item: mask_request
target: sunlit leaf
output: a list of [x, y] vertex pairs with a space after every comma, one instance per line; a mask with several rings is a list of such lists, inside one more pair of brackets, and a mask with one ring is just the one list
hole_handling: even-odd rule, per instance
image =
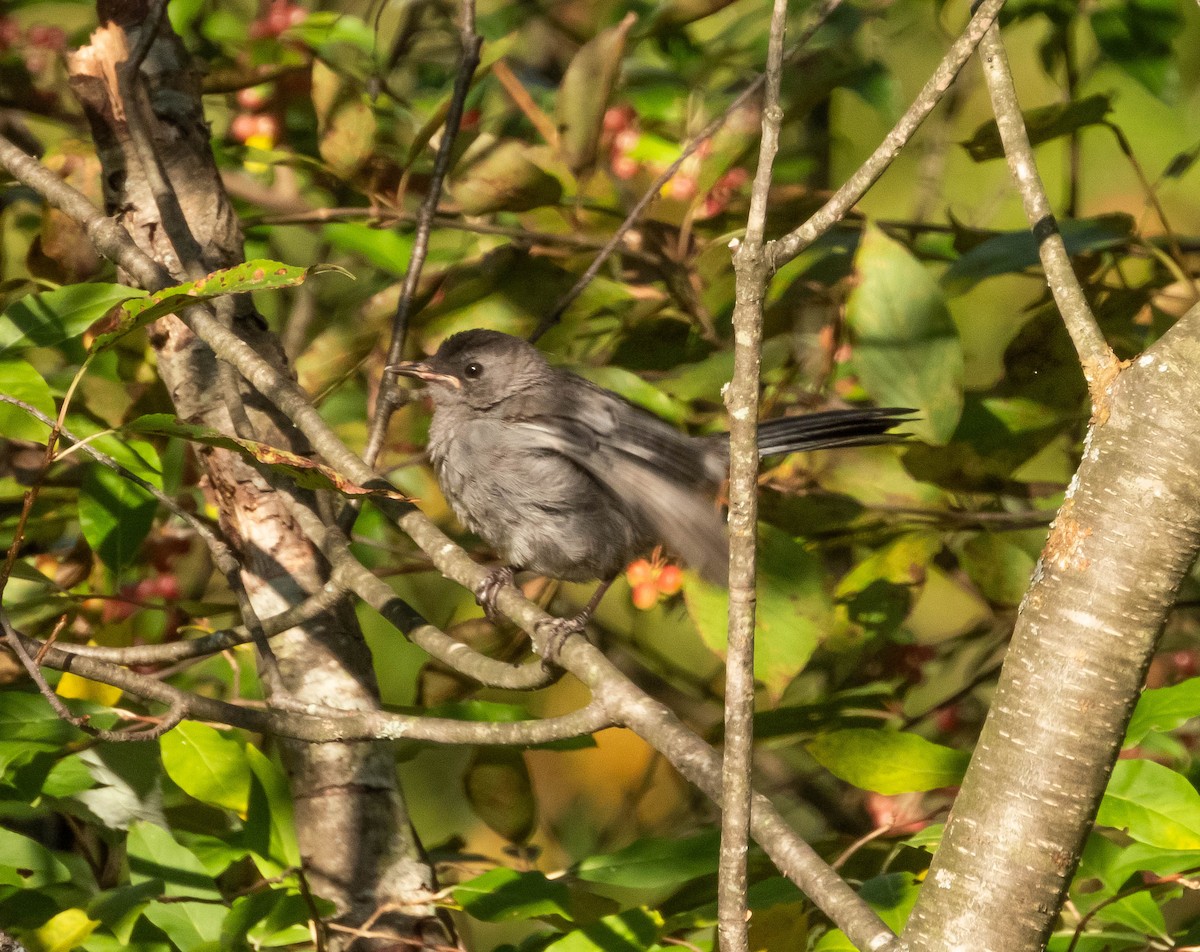
[[253, 260], [225, 269], [215, 271], [201, 279], [170, 287], [146, 296], [125, 301], [117, 312], [96, 329], [97, 335], [91, 346], [92, 353], [97, 353], [111, 346], [124, 335], [163, 316], [181, 311], [194, 304], [225, 295], [280, 289], [301, 284], [311, 275], [335, 271], [346, 274], [345, 270], [329, 265], [317, 265], [307, 268], [292, 266], [269, 260]]
[[50, 346], [80, 335], [117, 305], [128, 300], [146, 296], [146, 291], [122, 285], [97, 283], [64, 286], [52, 291], [30, 294], [15, 301], [0, 316], [0, 351], [35, 346]]
[[959, 784], [971, 756], [966, 752], [935, 744], [915, 734], [878, 729], [848, 729], [819, 736], [805, 745], [813, 757], [837, 777], [859, 788], [887, 795], [929, 790]]
[[410, 501], [407, 496], [388, 486], [364, 487], [358, 485], [332, 468], [316, 460], [254, 440], [231, 437], [205, 426], [183, 423], [170, 415], [156, 414], [139, 418], [126, 426], [125, 430], [140, 433], [175, 437], [202, 444], [232, 450], [248, 461], [259, 464], [288, 478], [303, 488], [332, 490], [349, 497], [364, 496], [377, 496], [400, 501]]
[[1189, 720], [1200, 715], [1200, 678], [1192, 678], [1178, 684], [1145, 690], [1139, 699], [1128, 726], [1124, 746], [1128, 748], [1139, 744], [1150, 731], [1171, 731], [1181, 726]]
[[947, 442], [957, 424], [962, 407], [964, 360], [961, 341], [939, 287], [927, 269], [903, 246], [872, 226], [863, 233], [854, 263], [859, 280], [847, 303], [846, 318], [854, 341], [849, 366], [869, 394], [880, 404], [914, 408], [919, 415], [906, 427], [921, 438], [939, 444]]
[[159, 741], [164, 769], [174, 782], [187, 793], [199, 801], [245, 814], [250, 793], [251, 773], [242, 744], [206, 725], [190, 721], [186, 721], [161, 737]]
[[[55, 402], [45, 378], [32, 366], [21, 359], [0, 357], [0, 394], [20, 400], [32, 406], [47, 417], [54, 418], [56, 414]], [[49, 427], [20, 408], [9, 403], [0, 402], [0, 432], [7, 438], [43, 442], [47, 439]]]
[[1177, 850], [1200, 850], [1200, 795], [1186, 777], [1152, 761], [1136, 759], [1117, 761], [1095, 822], [1124, 831], [1134, 840], [1164, 849]]

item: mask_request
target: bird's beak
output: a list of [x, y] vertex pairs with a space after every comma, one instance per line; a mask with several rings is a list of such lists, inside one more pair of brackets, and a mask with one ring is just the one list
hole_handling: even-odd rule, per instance
[[435, 371], [427, 363], [420, 361], [405, 361], [385, 367], [385, 371], [389, 371], [399, 375], [411, 377], [430, 383], [443, 384], [461, 390], [462, 383], [456, 376]]

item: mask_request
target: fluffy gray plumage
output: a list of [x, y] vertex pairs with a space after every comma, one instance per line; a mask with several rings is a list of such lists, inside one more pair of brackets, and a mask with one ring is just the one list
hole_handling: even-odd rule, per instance
[[[461, 521], [490, 544], [510, 566], [569, 581], [607, 580], [659, 544], [714, 582], [725, 584], [728, 558], [724, 519], [714, 498], [728, 471], [727, 439], [691, 437], [615, 395], [567, 371], [551, 367], [533, 346], [521, 339], [493, 331], [472, 330], [449, 337], [429, 360], [398, 365], [392, 370], [427, 381], [434, 407], [428, 450], [442, 490]], [[888, 432], [910, 413], [896, 408], [824, 412], [769, 421], [759, 427], [761, 455], [902, 440]]]

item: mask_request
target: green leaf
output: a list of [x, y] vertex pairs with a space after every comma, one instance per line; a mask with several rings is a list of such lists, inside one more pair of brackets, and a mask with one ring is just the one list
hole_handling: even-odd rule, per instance
[[213, 879], [196, 856], [173, 838], [170, 832], [153, 823], [138, 821], [130, 826], [127, 842], [127, 851], [130, 881], [135, 885], [153, 880], [161, 885], [160, 895], [193, 897], [218, 900], [222, 898]]
[[[776, 700], [790, 682], [803, 670], [822, 637], [831, 615], [832, 606], [822, 584], [822, 567], [818, 558], [803, 546], [772, 527], [762, 523], [760, 530], [758, 593], [756, 616], [755, 676]], [[705, 643], [718, 654], [724, 654], [727, 646], [728, 591], [688, 572], [683, 593], [688, 612]]]
[[913, 734], [884, 730], [862, 729], [848, 729], [819, 736], [806, 745], [810, 754], [837, 777], [857, 787], [887, 795], [929, 790], [959, 784], [970, 758], [969, 753], [938, 745]]
[[182, 952], [215, 952], [218, 948], [224, 922], [230, 912], [224, 905], [192, 902], [167, 903], [150, 902], [144, 910], [144, 917], [168, 935], [173, 947]]
[[48, 849], [32, 839], [0, 827], [0, 886], [15, 886], [25, 889], [35, 889], [56, 883], [68, 882], [71, 878], [70, 870]]
[[145, 296], [146, 291], [117, 284], [91, 283], [65, 286], [52, 291], [30, 294], [15, 301], [0, 316], [0, 352], [33, 346], [51, 346], [80, 335], [117, 305], [134, 298]]
[[[54, 418], [57, 412], [54, 399], [44, 377], [30, 363], [10, 357], [0, 359], [0, 394], [20, 400], [30, 405], [48, 417]], [[45, 443], [49, 432], [47, 425], [29, 415], [25, 410], [8, 403], [0, 402], [0, 431], [6, 438]]]
[[676, 888], [687, 881], [714, 873], [718, 867], [719, 833], [713, 829], [687, 838], [665, 838], [645, 837], [614, 853], [586, 857], [571, 870], [577, 878], [586, 881], [635, 889], [658, 890], [666, 888]]
[[1179, 77], [1178, 67], [1171, 43], [1184, 27], [1177, 0], [1106, 0], [1093, 11], [1090, 22], [1098, 43], [1104, 54], [1156, 96], [1164, 100], [1172, 100], [1177, 92]]
[[[1084, 127], [1104, 123], [1112, 105], [1110, 97], [1097, 94], [1083, 99], [1031, 109], [1024, 113], [1025, 125], [1031, 144], [1035, 145], [1071, 134]], [[1003, 157], [1004, 151], [996, 122], [993, 118], [979, 126], [970, 139], [962, 143], [973, 159], [977, 162]]]
[[251, 772], [242, 743], [221, 734], [212, 727], [192, 721], [186, 721], [160, 738], [160, 747], [164, 769], [174, 782], [189, 795], [202, 802], [234, 811], [242, 815], [246, 812], [250, 794]]
[[302, 284], [311, 275], [334, 271], [348, 275], [343, 269], [330, 265], [318, 265], [307, 268], [286, 265], [276, 261], [260, 259], [213, 272], [201, 279], [170, 287], [146, 296], [124, 302], [112, 320], [101, 329], [91, 347], [92, 353], [98, 353], [110, 347], [123, 336], [168, 314], [177, 313], [195, 304], [225, 295], [279, 289]]
[[289, 785], [281, 770], [265, 754], [249, 744], [245, 749], [245, 755], [254, 777], [249, 800], [245, 832], [245, 840], [248, 846], [261, 856], [270, 857], [285, 867], [300, 867], [301, 859], [294, 823], [294, 811]]
[[[152, 525], [157, 508], [157, 500], [146, 490], [97, 462], [87, 465], [78, 500], [78, 508], [81, 531], [91, 548], [107, 566], [116, 571], [131, 563]], [[128, 452], [119, 462], [157, 488], [162, 488], [161, 464], [154, 446], [142, 441], [130, 441], [123, 446]]]
[[522, 872], [500, 867], [459, 885], [452, 890], [453, 899], [471, 916], [482, 921], [497, 922], [553, 916], [571, 920], [570, 893], [566, 884], [560, 880], [549, 880], [540, 872]]
[[324, 236], [334, 248], [347, 253], [358, 254], [385, 272], [401, 275], [407, 270], [412, 251], [414, 237], [412, 233], [385, 228], [377, 228], [355, 223], [329, 223], [323, 229]]
[[677, 425], [683, 424], [689, 417], [689, 408], [681, 402], [670, 397], [653, 384], [624, 368], [608, 366], [604, 367], [583, 367], [575, 369], [577, 373], [596, 384], [617, 393], [632, 403], [643, 408], [657, 416]]
[[[867, 880], [860, 889], [860, 895], [892, 930], [898, 933], [902, 930], [915, 904], [921, 888], [911, 873], [890, 873]], [[851, 944], [842, 931], [834, 929], [824, 934], [814, 947], [815, 952], [857, 952], [857, 947]]]
[[1098, 824], [1123, 830], [1136, 841], [1171, 850], [1200, 850], [1200, 795], [1185, 777], [1152, 761], [1144, 760], [1118, 760], [1096, 818]]
[[58, 717], [45, 699], [39, 694], [5, 690], [0, 692], [0, 736], [6, 741], [42, 741], [62, 745], [70, 741], [82, 739], [85, 735], [74, 726]]
[[367, 487], [359, 486], [334, 469], [313, 459], [254, 440], [227, 436], [211, 428], [196, 424], [186, 424], [167, 414], [153, 414], [138, 418], [123, 428], [128, 432], [177, 437], [204, 445], [220, 447], [237, 453], [249, 462], [284, 476], [303, 488], [334, 491], [348, 497], [378, 496], [404, 502], [412, 501], [407, 496], [386, 485]]
[[981, 532], [969, 538], [958, 552], [960, 563], [987, 599], [999, 605], [1014, 607], [1019, 605], [1029, 584], [1035, 565], [1035, 559], [1027, 551], [999, 533]]
[[599, 33], [577, 51], [563, 76], [556, 100], [556, 121], [560, 135], [559, 148], [564, 159], [575, 174], [591, 167], [596, 158], [603, 118], [619, 74], [628, 34], [637, 17], [631, 12], [618, 24]]
[[1127, 748], [1138, 745], [1150, 731], [1168, 732], [1180, 727], [1189, 720], [1200, 715], [1200, 676], [1168, 687], [1148, 689], [1143, 692], [1130, 720], [1123, 746]]
[[[1004, 274], [1015, 274], [1040, 265], [1037, 241], [1028, 229], [997, 235], [977, 245], [954, 262], [942, 276], [941, 283], [946, 293], [953, 296], [963, 294], [986, 278]], [[1086, 219], [1068, 219], [1058, 223], [1067, 251], [1071, 256], [1123, 246], [1132, 239], [1134, 228], [1133, 218], [1125, 213], [1114, 213]]]
[[473, 812], [491, 829], [511, 843], [524, 844], [534, 832], [537, 820], [537, 804], [527, 766], [521, 751], [503, 747], [479, 747], [474, 753], [464, 776], [464, 788]]
[[562, 183], [542, 167], [542, 163], [550, 161], [547, 146], [533, 147], [517, 140], [504, 140], [496, 144], [456, 176], [451, 188], [452, 195], [465, 215], [479, 215], [499, 211], [524, 211], [557, 203], [562, 195]]
[[925, 440], [942, 445], [950, 438], [958, 422], [963, 402], [964, 357], [959, 334], [936, 282], [928, 271], [906, 248], [872, 225], [864, 232], [854, 261], [859, 280], [847, 303], [846, 318], [854, 338], [849, 366], [867, 392], [881, 404], [915, 408], [920, 415], [906, 427]]
[[876, 636], [887, 636], [896, 631], [907, 616], [925, 581], [928, 567], [943, 546], [940, 537], [932, 533], [914, 532], [904, 534], [868, 555], [843, 577], [835, 590], [836, 607], [835, 616], [840, 634], [858, 636], [864, 632]]
[[661, 916], [656, 912], [642, 907], [603, 917], [546, 945], [545, 952], [636, 952], [644, 952], [654, 946], [663, 924]]

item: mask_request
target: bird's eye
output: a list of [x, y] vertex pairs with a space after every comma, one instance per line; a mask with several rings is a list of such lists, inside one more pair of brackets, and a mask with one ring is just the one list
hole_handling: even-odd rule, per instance
[[483, 366], [479, 363], [474, 361], [467, 364], [464, 368], [464, 376], [470, 379], [477, 379], [483, 374]]

